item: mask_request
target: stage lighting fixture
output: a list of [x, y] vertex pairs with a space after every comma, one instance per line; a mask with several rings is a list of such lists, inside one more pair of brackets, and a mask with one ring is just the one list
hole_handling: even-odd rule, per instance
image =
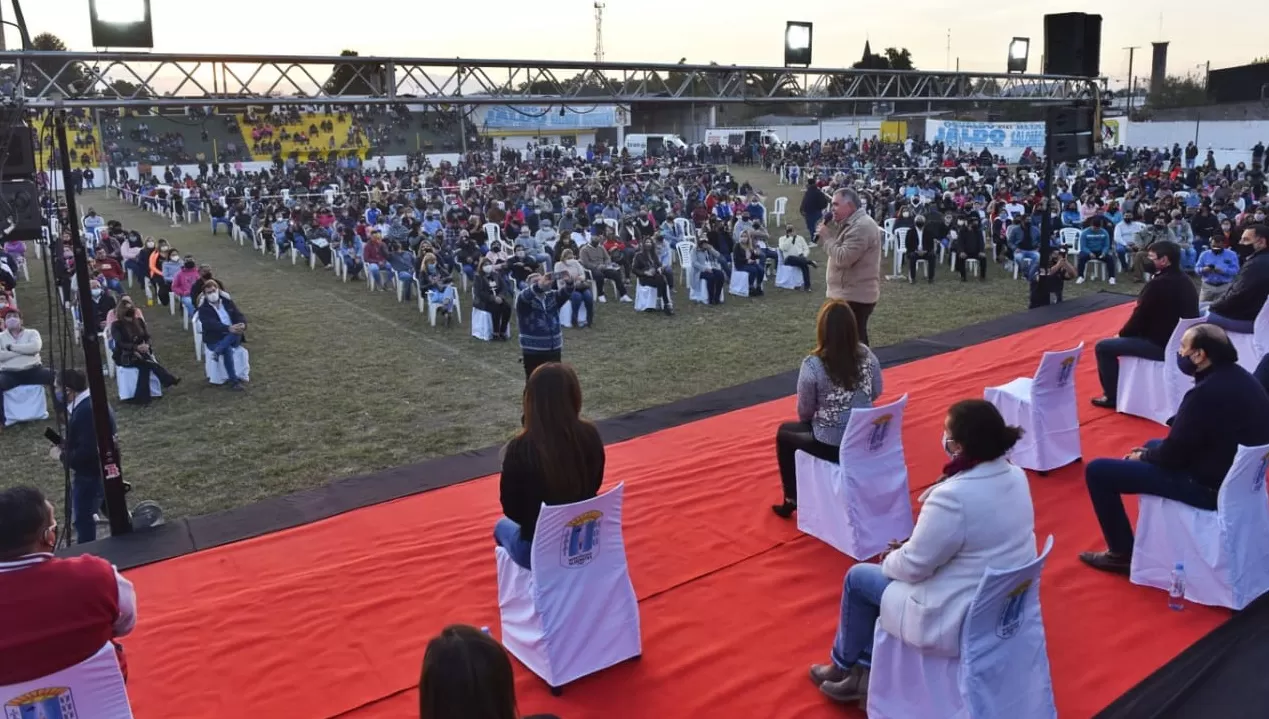
[[808, 22], [797, 22], [789, 21], [786, 26], [784, 58], [785, 58], [785, 66], [797, 65], [810, 66], [812, 55], [812, 30], [813, 24]]
[[154, 47], [150, 0], [89, 0], [92, 42], [95, 47], [152, 49]]
[[1007, 72], [1014, 73], [1025, 73], [1027, 68], [1029, 51], [1029, 38], [1019, 37], [1014, 37], [1010, 43], [1007, 66]]

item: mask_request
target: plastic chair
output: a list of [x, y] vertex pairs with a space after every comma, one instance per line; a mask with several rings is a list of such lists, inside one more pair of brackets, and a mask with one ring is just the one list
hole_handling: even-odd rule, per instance
[[634, 300], [634, 311], [639, 312], [661, 309], [661, 301], [656, 288], [652, 286], [644, 285], [636, 280], [636, 290]]
[[[561, 327], [575, 327], [571, 301], [564, 301], [559, 308], [559, 316]], [[576, 319], [577, 323], [589, 323], [590, 320], [585, 303], [579, 305], [578, 315]]]
[[44, 385], [22, 385], [8, 390], [4, 392], [4, 423], [6, 427], [19, 423], [45, 420], [49, 418], [48, 401]]
[[728, 292], [733, 295], [744, 297], [750, 297], [749, 281], [749, 273], [734, 268], [730, 278]]
[[783, 223], [783, 219], [786, 212], [788, 201], [787, 197], [782, 196], [775, 199], [774, 204], [774, 208], [771, 214], [775, 225], [778, 226]]
[[1018, 378], [1004, 385], [984, 389], [984, 398], [998, 408], [1008, 425], [1022, 427], [1023, 435], [1010, 454], [1011, 461], [1022, 468], [1042, 472], [1053, 470], [1079, 460], [1082, 456], [1075, 377], [1084, 344], [1080, 343], [1075, 349], [1058, 352], [1045, 352], [1033, 377]]
[[1120, 357], [1116, 404], [1118, 412], [1150, 419], [1165, 426], [1175, 414], [1185, 393], [1195, 384], [1193, 378], [1182, 375], [1172, 358], [1179, 352], [1182, 336], [1190, 327], [1204, 322], [1204, 318], [1180, 319], [1165, 348], [1163, 362], [1134, 357]]
[[[115, 373], [117, 389], [120, 400], [129, 400], [134, 398], [139, 380], [140, 370], [133, 367], [118, 366]], [[152, 371], [149, 378], [150, 394], [151, 398], [157, 398], [162, 396], [162, 386], [157, 376]]]
[[472, 337], [482, 341], [491, 341], [493, 336], [493, 326], [492, 315], [485, 311], [473, 308], [471, 315], [471, 319]]
[[532, 546], [532, 570], [517, 565], [502, 546], [495, 549], [502, 642], [507, 651], [548, 684], [555, 694], [572, 681], [641, 655], [641, 636], [638, 604], [628, 570], [622, 527], [624, 485], [620, 484], [595, 498], [568, 505], [542, 506], [536, 526]]
[[[225, 369], [222, 357], [213, 357], [212, 352], [205, 352], [204, 370], [209, 383], [213, 385], [222, 385], [229, 381], [228, 373]], [[250, 381], [250, 369], [249, 352], [244, 346], [233, 347], [235, 372], [240, 381]]]
[[1060, 229], [1059, 234], [1060, 242], [1072, 252], [1078, 254], [1081, 250], [1081, 242], [1080, 244], [1081, 231], [1077, 228], [1068, 228]]
[[783, 289], [798, 290], [803, 288], [803, 277], [800, 269], [796, 267], [786, 265], [784, 261], [784, 255], [782, 251], [778, 251], [778, 267], [776, 272], [775, 283], [776, 287]]
[[1269, 302], [1265, 302], [1254, 320], [1252, 333], [1228, 332], [1228, 336], [1238, 352], [1239, 357], [1238, 364], [1249, 372], [1254, 372], [1260, 360], [1269, 350]]
[[817, 538], [858, 561], [874, 556], [886, 549], [890, 541], [910, 537], [914, 525], [902, 436], [904, 412], [908, 398], [906, 394], [895, 402], [877, 407], [852, 410], [841, 444], [838, 464], [826, 461], [799, 450], [795, 455], [798, 502], [798, 530]]
[[1269, 498], [1266, 494], [1266, 475], [1269, 471], [1269, 444], [1256, 447], [1240, 447], [1219, 491], [1216, 511], [1198, 509], [1180, 502], [1149, 495], [1140, 495], [1130, 578], [1134, 584], [1169, 590], [1175, 564], [1182, 563], [1185, 571], [1185, 599], [1202, 604], [1240, 610], [1269, 589]]
[[108, 641], [102, 648], [85, 660], [64, 670], [27, 682], [0, 687], [0, 704], [6, 711], [5, 717], [52, 717], [106, 719], [133, 719], [122, 673], [114, 645]]

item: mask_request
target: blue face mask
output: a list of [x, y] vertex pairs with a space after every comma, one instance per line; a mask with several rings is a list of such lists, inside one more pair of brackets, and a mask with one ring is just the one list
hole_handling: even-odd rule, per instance
[[64, 392], [61, 389], [55, 390], [55, 400], [58, 405], [64, 405], [66, 404]]
[[1198, 368], [1196, 364], [1188, 355], [1178, 354], [1176, 360], [1176, 365], [1179, 371], [1186, 376], [1192, 377], [1198, 372]]

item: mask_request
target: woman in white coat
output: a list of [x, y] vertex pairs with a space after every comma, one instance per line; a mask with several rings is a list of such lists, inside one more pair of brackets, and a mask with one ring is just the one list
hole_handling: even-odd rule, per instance
[[950, 407], [941, 444], [950, 458], [941, 479], [921, 497], [923, 504], [910, 540], [894, 542], [880, 564], [857, 564], [848, 570], [844, 583], [839, 624], [829, 664], [812, 666], [811, 678], [825, 695], [839, 702], [866, 701], [875, 624], [879, 620], [883, 630], [924, 653], [955, 658], [959, 653], [961, 628], [981, 578], [988, 568], [1014, 568], [1035, 559], [1034, 512], [1025, 472], [1004, 458], [1022, 434], [1019, 428], [1007, 426], [996, 408], [984, 400], [965, 400]]

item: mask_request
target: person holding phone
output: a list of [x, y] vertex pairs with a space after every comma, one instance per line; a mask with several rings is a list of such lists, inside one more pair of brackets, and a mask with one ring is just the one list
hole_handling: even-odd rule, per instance
[[562, 359], [563, 336], [559, 318], [560, 307], [573, 296], [573, 284], [567, 280], [560, 281], [558, 288], [554, 287], [558, 273], [536, 273], [526, 278], [526, 287], [517, 294], [515, 308], [526, 381], [539, 366], [552, 362], [558, 362]]
[[1200, 290], [1200, 303], [1214, 302], [1224, 295], [1230, 284], [1238, 272], [1240, 265], [1238, 254], [1225, 248], [1225, 238], [1221, 235], [1213, 235], [1210, 239], [1210, 248], [1203, 251], [1197, 260], [1196, 269], [1202, 283]]

